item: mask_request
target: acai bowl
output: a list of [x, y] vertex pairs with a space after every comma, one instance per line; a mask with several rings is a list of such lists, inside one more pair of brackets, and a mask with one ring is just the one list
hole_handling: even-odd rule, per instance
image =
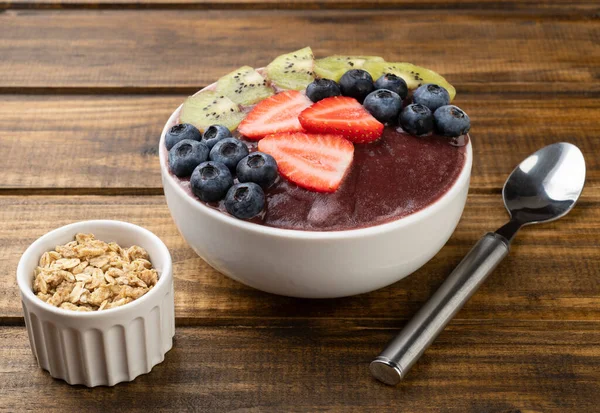
[[[160, 168], [167, 204], [180, 233], [197, 254], [218, 271], [239, 282], [269, 293], [306, 298], [333, 298], [369, 292], [389, 285], [416, 271], [434, 256], [449, 239], [460, 219], [467, 198], [472, 164], [472, 146], [466, 130], [458, 136], [443, 136], [435, 123], [437, 110], [430, 111], [431, 124], [402, 119], [409, 106], [439, 105], [435, 96], [417, 96], [433, 75], [451, 87], [441, 76], [421, 68], [407, 86], [395, 119], [387, 121], [377, 108], [368, 107], [375, 114], [360, 112], [361, 121], [370, 115], [380, 120], [381, 127], [376, 137], [360, 131], [361, 126], [353, 128], [352, 142], [339, 145], [337, 138], [320, 138], [331, 133], [305, 128], [304, 118], [299, 130], [286, 130], [257, 137], [239, 133], [271, 128], [273, 122], [250, 114], [262, 105], [275, 112], [286, 113], [282, 108], [272, 108], [274, 97], [294, 93], [276, 81], [278, 73], [270, 76], [269, 66], [252, 72], [252, 77], [265, 76], [263, 86], [272, 87], [273, 93], [250, 105], [238, 105], [242, 126], [227, 124], [233, 135], [225, 139], [236, 139], [245, 143], [249, 154], [267, 152], [276, 158], [280, 173], [276, 180], [260, 190], [264, 205], [256, 216], [236, 216], [236, 210], [229, 209], [231, 196], [209, 199], [194, 186], [194, 177], [176, 176], [166, 143], [174, 150], [172, 127], [197, 120], [185, 110], [190, 98], [172, 113], [163, 130], [159, 145]], [[310, 62], [312, 69], [305, 72], [309, 85], [320, 82], [320, 71], [333, 68], [328, 75], [344, 86], [338, 72], [363, 64], [368, 68], [369, 57], [347, 57], [333, 56], [319, 68], [319, 60]], [[334, 105], [348, 104], [352, 88], [338, 95], [321, 88], [324, 98], [303, 90], [289, 106], [302, 111], [327, 104], [325, 113]], [[370, 68], [376, 76], [378, 70], [395, 73], [402, 79], [406, 75], [402, 64], [390, 64], [382, 60], [373, 60]], [[223, 97], [225, 93], [217, 82], [199, 91], [195, 97], [207, 92]], [[379, 90], [374, 87], [362, 98], [359, 93], [352, 97], [359, 106]], [[230, 168], [233, 181], [229, 185], [229, 194], [243, 181], [236, 176], [236, 167]], [[196, 141], [201, 142], [208, 125], [198, 120]], [[330, 148], [349, 150], [352, 145], [352, 156], [337, 156]], [[307, 146], [309, 154], [302, 153], [302, 162], [289, 161], [288, 156], [295, 156]], [[323, 157], [316, 160], [316, 169], [303, 163], [306, 158], [313, 162], [321, 152]], [[324, 177], [318, 173], [331, 166], [332, 173]], [[203, 165], [212, 162], [213, 149], [209, 148], [210, 157]], [[249, 119], [257, 119], [250, 127], [244, 124]], [[290, 124], [282, 121], [277, 127], [288, 128]], [[367, 130], [376, 123], [366, 123]], [[283, 144], [288, 151], [279, 151]], [[340, 163], [347, 168], [340, 172]]]

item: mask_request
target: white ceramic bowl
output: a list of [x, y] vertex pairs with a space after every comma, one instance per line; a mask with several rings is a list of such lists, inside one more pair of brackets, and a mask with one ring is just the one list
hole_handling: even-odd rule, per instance
[[473, 157], [470, 139], [466, 149], [466, 162], [454, 185], [436, 202], [413, 214], [385, 224], [353, 230], [318, 232], [282, 229], [259, 225], [234, 218], [207, 206], [191, 196], [169, 172], [167, 161], [168, 154], [164, 142], [166, 132], [179, 118], [180, 106], [171, 116], [164, 127], [159, 144], [160, 165], [163, 185], [170, 212], [181, 234], [196, 253], [215, 269], [237, 281], [263, 291], [287, 296], [311, 298], [333, 298], [369, 292], [391, 284], [414, 272], [432, 258], [448, 240], [459, 221], [467, 198]]
[[[50, 232], [35, 241], [23, 254], [17, 267], [17, 279], [21, 294], [25, 320], [32, 350], [40, 366], [56, 378], [62, 379], [71, 384], [83, 384], [89, 387], [104, 385], [111, 386], [120, 382], [134, 380], [138, 375], [150, 372], [153, 367], [163, 361], [166, 353], [172, 348], [174, 332], [174, 308], [172, 262], [168, 249], [160, 239], [150, 231], [135, 225], [119, 221], [98, 220], [79, 222], [61, 227]], [[95, 312], [77, 312], [58, 308], [46, 303], [35, 296], [32, 290], [33, 273], [43, 253], [73, 240], [76, 233], [92, 233], [99, 239], [107, 242], [114, 241], [123, 247], [137, 245], [147, 250], [154, 268], [158, 270], [159, 280], [154, 288], [142, 297], [121, 307]]]

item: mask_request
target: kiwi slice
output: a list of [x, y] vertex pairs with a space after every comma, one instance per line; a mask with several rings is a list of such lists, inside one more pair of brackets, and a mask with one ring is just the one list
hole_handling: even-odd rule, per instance
[[297, 90], [302, 90], [314, 80], [314, 58], [313, 53], [310, 47], [306, 47], [297, 51], [279, 56], [272, 61], [266, 68], [267, 76], [274, 84], [281, 88]]
[[252, 105], [274, 94], [274, 89], [267, 85], [266, 79], [253, 68], [248, 66], [244, 66], [220, 78], [217, 83], [216, 92], [226, 96], [236, 103], [243, 105]]
[[384, 62], [383, 58], [376, 56], [350, 56], [334, 55], [328, 57], [316, 60], [314, 72], [318, 77], [339, 81], [343, 74], [349, 70], [354, 69], [361, 69], [366, 61], [380, 62]]
[[421, 85], [427, 83], [435, 84], [445, 88], [449, 93], [451, 101], [456, 96], [456, 90], [447, 80], [437, 73], [428, 69], [408, 63], [396, 63], [372, 61], [366, 61], [362, 68], [370, 73], [375, 80], [384, 74], [391, 73], [403, 78], [406, 82], [409, 89], [415, 89]]
[[222, 94], [212, 91], [204, 91], [193, 96], [188, 97], [184, 103], [180, 115], [180, 123], [189, 123], [195, 126], [202, 132], [211, 125], [218, 124], [222, 125], [233, 131], [245, 117], [244, 113], [240, 111], [238, 104]]

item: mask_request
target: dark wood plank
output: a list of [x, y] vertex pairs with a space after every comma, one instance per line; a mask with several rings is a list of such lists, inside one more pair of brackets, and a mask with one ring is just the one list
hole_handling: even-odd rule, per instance
[[574, 19], [544, 19], [528, 13], [515, 17], [497, 10], [486, 12], [469, 10], [450, 13], [425, 12], [421, 10], [356, 11], [324, 10], [295, 11], [291, 10], [190, 10], [183, 14], [177, 11], [122, 11], [8, 11], [0, 15], [0, 90], [19, 91], [23, 88], [64, 87], [90, 88], [94, 87], [193, 88], [212, 82], [222, 75], [241, 65], [263, 66], [279, 54], [307, 45], [312, 45], [317, 56], [325, 56], [333, 53], [382, 55], [388, 59], [409, 61], [429, 67], [443, 74], [461, 90], [505, 83], [542, 83], [545, 91], [568, 84], [571, 90], [585, 91], [599, 86], [600, 48], [599, 27], [592, 12]]
[[[187, 246], [176, 230], [162, 196], [125, 197], [117, 196], [0, 196], [0, 292], [0, 322], [21, 322], [20, 300], [15, 278], [15, 271], [19, 257], [31, 242], [49, 230], [74, 221], [97, 218], [126, 220], [148, 228], [164, 240], [173, 255], [178, 324], [211, 325], [215, 323], [232, 323], [236, 325], [269, 325], [274, 318], [305, 319], [408, 319], [426, 300], [477, 240], [486, 232], [500, 226], [507, 218], [499, 195], [471, 194], [462, 221], [452, 238], [437, 256], [416, 273], [391, 286], [371, 293], [349, 298], [332, 300], [303, 300], [269, 295], [244, 286], [221, 275], [212, 269]], [[597, 191], [586, 191], [579, 205], [568, 216], [556, 222], [523, 230], [514, 244], [512, 253], [458, 315], [462, 319], [525, 319], [600, 320], [600, 254], [600, 196]]]
[[159, 138], [163, 127], [171, 112], [182, 102], [184, 97], [154, 96], [137, 97], [47, 96], [10, 96], [3, 99], [4, 103], [0, 109], [0, 153], [7, 153], [15, 162], [2, 168], [0, 185], [6, 188], [71, 188], [161, 188], [159, 163], [157, 154]]
[[[6, 153], [11, 162], [5, 162], [0, 171], [0, 188], [4, 190], [26, 188], [25, 193], [34, 188], [67, 188], [88, 189], [93, 193], [160, 193], [161, 184], [157, 150], [158, 138], [169, 115], [183, 100], [184, 96], [59, 96], [34, 95], [30, 96], [3, 96], [0, 108], [0, 153]], [[600, 188], [600, 159], [595, 155], [600, 148], [598, 143], [600, 95], [589, 97], [582, 95], [462, 93], [455, 102], [471, 115], [475, 159], [471, 188], [499, 191], [507, 175], [520, 160], [542, 146], [559, 141], [569, 141], [579, 146], [585, 154], [588, 167], [587, 186], [591, 188]]]
[[486, 0], [461, 2], [454, 0], [423, 0], [416, 2], [409, 0], [290, 0], [283, 1], [273, 0], [13, 0], [2, 0], [0, 7], [9, 8], [25, 8], [62, 7], [66, 8], [81, 7], [130, 7], [134, 8], [169, 7], [183, 8], [188, 7], [211, 9], [355, 9], [367, 9], [371, 8], [386, 9], [400, 8], [405, 9], [417, 9], [454, 10], [459, 9], [498, 10], [515, 12], [525, 10], [540, 15], [557, 12], [561, 15], [587, 12], [598, 8], [597, 3], [592, 1], [575, 1], [567, 3], [563, 0], [545, 0], [541, 1], [523, 0], [507, 0], [500, 2], [496, 0]]
[[130, 411], [279, 412], [437, 411], [479, 412], [594, 412], [600, 400], [598, 380], [600, 368], [600, 326], [598, 322], [543, 322], [522, 321], [452, 322], [409, 374], [406, 380], [395, 388], [385, 386], [372, 379], [368, 371], [368, 363], [400, 325], [336, 321], [323, 326], [247, 328], [177, 328], [174, 347], [160, 366], [131, 383], [121, 384], [111, 388], [74, 388], [52, 378], [37, 367], [28, 345], [24, 327], [1, 327], [0, 335], [3, 344], [0, 348], [0, 405], [11, 411], [40, 410], [47, 412], [82, 411]]

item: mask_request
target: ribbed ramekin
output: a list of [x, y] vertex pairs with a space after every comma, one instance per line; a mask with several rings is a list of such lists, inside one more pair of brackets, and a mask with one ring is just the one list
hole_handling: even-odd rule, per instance
[[[32, 350], [41, 368], [48, 371], [52, 377], [65, 380], [68, 384], [81, 384], [91, 387], [103, 385], [110, 386], [126, 381], [130, 381], [142, 374], [149, 373], [153, 367], [163, 361], [166, 353], [172, 348], [174, 332], [174, 295], [171, 257], [167, 248], [157, 236], [144, 228], [125, 222], [105, 220], [95, 220], [75, 223], [58, 228], [37, 239], [23, 254], [17, 267], [17, 279], [21, 295], [25, 321]], [[145, 248], [159, 275], [159, 280], [153, 289], [138, 299], [121, 307], [94, 312], [77, 312], [58, 308], [44, 302], [34, 295], [32, 285], [34, 271], [43, 253], [73, 240], [76, 233], [93, 233], [98, 239], [108, 242], [113, 241], [124, 247], [136, 245]]]

